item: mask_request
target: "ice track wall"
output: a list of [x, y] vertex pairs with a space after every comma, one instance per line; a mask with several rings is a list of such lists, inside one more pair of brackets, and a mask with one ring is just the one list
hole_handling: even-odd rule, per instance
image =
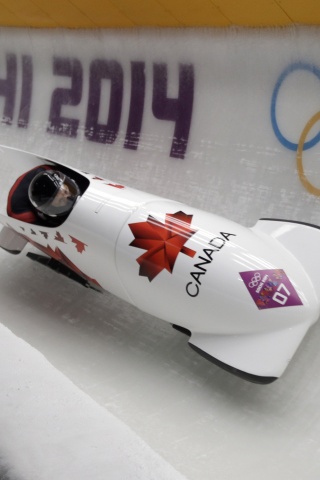
[[64, 161], [89, 170], [99, 161], [99, 173], [140, 188], [179, 199], [250, 224], [260, 216], [281, 216], [318, 223], [320, 168], [318, 161], [318, 117], [313, 117], [320, 109], [320, 59], [318, 45], [320, 34], [319, 28], [291, 28], [283, 30], [167, 30], [105, 31], [93, 32], [0, 30], [0, 142], [43, 154], [57, 156]]

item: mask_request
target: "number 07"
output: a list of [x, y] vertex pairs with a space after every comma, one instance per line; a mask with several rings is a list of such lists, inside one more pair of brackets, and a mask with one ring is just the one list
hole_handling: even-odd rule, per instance
[[[273, 300], [281, 305], [285, 305], [287, 301], [289, 296], [290, 296], [290, 292], [286, 286], [282, 283], [278, 286], [278, 287], [272, 298], [272, 300]], [[283, 292], [285, 293], [281, 293], [281, 289]]]

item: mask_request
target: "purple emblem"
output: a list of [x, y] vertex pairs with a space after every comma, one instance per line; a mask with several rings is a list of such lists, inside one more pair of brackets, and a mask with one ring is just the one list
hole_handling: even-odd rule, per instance
[[256, 305], [260, 309], [285, 307], [303, 305], [294, 287], [285, 273], [283, 269], [270, 269], [266, 270], [256, 270], [243, 272], [239, 272], [241, 277]]

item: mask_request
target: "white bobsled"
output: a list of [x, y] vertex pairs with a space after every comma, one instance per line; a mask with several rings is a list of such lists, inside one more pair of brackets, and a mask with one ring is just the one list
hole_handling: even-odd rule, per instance
[[[12, 253], [19, 253], [28, 242], [39, 250], [39, 255], [28, 254], [33, 258], [90, 287], [111, 292], [142, 310], [173, 324], [177, 329], [189, 335], [189, 343], [195, 350], [223, 368], [248, 380], [258, 383], [270, 383], [282, 374], [309, 328], [319, 317], [319, 287], [320, 257], [317, 253], [320, 242], [320, 231], [318, 227], [297, 222], [263, 219], [250, 229], [220, 217], [171, 200], [163, 199], [23, 151], [0, 146], [0, 192], [1, 198], [0, 221], [3, 225], [0, 235], [0, 246]], [[68, 218], [60, 225], [52, 227], [27, 223], [8, 216], [6, 208], [8, 194], [17, 177], [30, 169], [43, 164], [62, 169], [79, 184], [81, 193]]]

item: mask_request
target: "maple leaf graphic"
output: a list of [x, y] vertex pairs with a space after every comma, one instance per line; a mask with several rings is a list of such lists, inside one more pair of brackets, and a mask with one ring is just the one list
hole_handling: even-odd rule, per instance
[[60, 233], [60, 232], [57, 231], [54, 239], [57, 241], [61, 242], [62, 243], [66, 243], [64, 239]]
[[196, 231], [190, 227], [193, 215], [188, 215], [181, 211], [171, 214], [166, 214], [165, 222], [164, 224], [157, 220], [151, 215], [149, 215], [147, 221], [130, 224], [128, 224], [135, 238], [130, 244], [131, 246], [143, 249], [147, 251], [136, 260], [140, 266], [139, 275], [147, 277], [150, 282], [164, 269], [172, 273], [177, 257], [180, 252], [192, 257], [195, 255], [195, 251], [184, 246], [187, 241]]
[[72, 243], [74, 243], [78, 252], [81, 253], [83, 253], [85, 251], [85, 247], [89, 246], [88, 245], [79, 240], [74, 237], [70, 235], [69, 235], [72, 241]]
[[120, 184], [109, 183], [105, 185], [110, 186], [115, 188], [122, 189], [126, 188], [124, 186]]

